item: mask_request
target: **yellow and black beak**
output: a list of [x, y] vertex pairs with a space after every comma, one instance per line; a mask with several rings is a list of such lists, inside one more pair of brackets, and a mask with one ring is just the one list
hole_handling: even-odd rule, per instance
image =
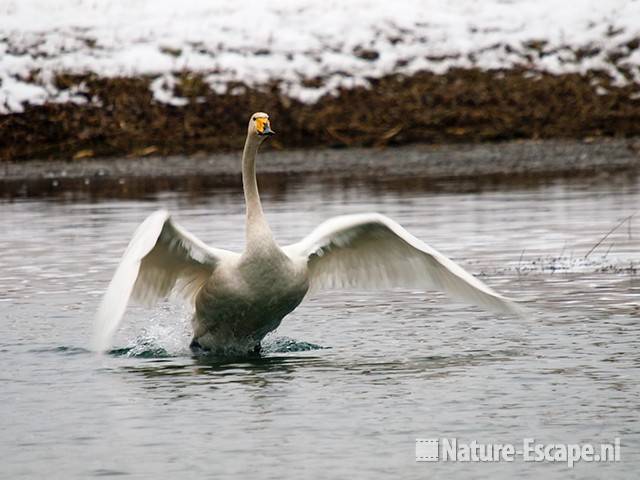
[[271, 129], [269, 120], [266, 118], [257, 118], [256, 121], [256, 130], [259, 136], [270, 136], [275, 135], [275, 132]]

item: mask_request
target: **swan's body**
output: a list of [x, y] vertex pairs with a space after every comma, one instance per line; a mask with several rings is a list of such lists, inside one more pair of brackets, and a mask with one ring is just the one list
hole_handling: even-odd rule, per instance
[[308, 273], [303, 262], [292, 260], [274, 243], [266, 238], [261, 247], [253, 251], [246, 251], [242, 255], [225, 258], [199, 292], [195, 300], [195, 314], [193, 318], [194, 340], [193, 344], [209, 349], [229, 349], [243, 351], [255, 349], [266, 334], [278, 327], [282, 319], [300, 304], [308, 290]]
[[309, 290], [349, 287], [373, 289], [396, 287], [437, 288], [461, 299], [504, 313], [516, 313], [520, 309], [514, 302], [496, 293], [452, 261], [413, 236], [392, 220], [380, 214], [360, 214], [335, 217], [323, 223], [299, 243], [280, 248], [277, 244], [263, 214], [256, 182], [255, 163], [258, 147], [267, 134], [272, 134], [267, 114], [258, 113], [251, 118], [243, 155], [242, 174], [247, 211], [245, 250], [240, 254], [207, 246], [174, 222], [164, 209], [153, 213], [138, 228], [117, 269], [97, 313], [93, 348], [101, 351], [109, 348], [111, 339], [121, 320], [131, 295], [148, 304], [178, 292], [196, 306], [192, 324], [194, 333], [192, 345], [215, 351], [247, 352], [256, 348], [267, 333], [277, 328], [283, 318], [299, 305]]

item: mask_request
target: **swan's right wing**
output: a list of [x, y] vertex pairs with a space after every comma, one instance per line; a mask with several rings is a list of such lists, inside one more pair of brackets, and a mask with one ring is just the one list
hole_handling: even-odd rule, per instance
[[174, 293], [193, 301], [199, 290], [210, 277], [222, 258], [234, 253], [209, 247], [171, 220], [167, 211], [161, 210], [152, 214], [139, 226], [127, 248], [102, 300], [95, 319], [92, 347], [97, 351], [103, 351], [110, 347], [112, 337], [120, 323], [131, 296], [149, 305]]

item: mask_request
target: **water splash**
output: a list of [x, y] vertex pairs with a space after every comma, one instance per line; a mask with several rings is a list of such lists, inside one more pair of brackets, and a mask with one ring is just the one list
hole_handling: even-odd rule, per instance
[[[152, 318], [147, 326], [140, 335], [135, 338], [127, 347], [114, 348], [108, 352], [110, 355], [143, 358], [164, 358], [190, 355], [191, 352], [188, 347], [190, 339], [190, 333], [187, 322], [182, 320], [167, 325], [162, 318]], [[177, 318], [182, 318], [179, 314]], [[159, 323], [162, 319], [163, 323]]]
[[154, 345], [151, 343], [142, 342], [133, 346], [113, 349], [107, 352], [110, 356], [122, 357], [149, 358], [169, 358], [173, 356], [167, 352], [164, 348]]
[[[212, 356], [211, 352], [204, 350], [200, 352], [195, 352], [188, 348], [188, 340], [181, 334], [176, 334], [175, 328], [164, 327], [160, 328], [156, 327], [144, 335], [137, 337], [132, 345], [110, 350], [107, 354], [118, 357], [153, 358], [166, 358], [186, 356], [198, 356], [207, 357]], [[271, 337], [264, 340], [262, 344], [262, 350], [260, 354], [255, 354], [248, 352], [242, 356], [251, 357], [267, 356], [271, 354], [303, 352], [331, 348], [304, 341], [298, 341], [289, 337]], [[227, 356], [238, 357], [238, 351], [233, 351]]]
[[262, 346], [262, 351], [264, 354], [271, 353], [285, 353], [309, 351], [330, 348], [303, 341], [298, 341], [288, 337], [282, 336], [284, 337], [272, 337], [264, 340]]

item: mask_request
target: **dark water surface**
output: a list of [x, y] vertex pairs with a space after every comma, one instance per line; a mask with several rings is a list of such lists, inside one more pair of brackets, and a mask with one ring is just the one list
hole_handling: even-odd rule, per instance
[[[640, 466], [640, 283], [636, 270], [640, 262], [640, 216], [617, 229], [585, 259], [586, 253], [617, 223], [640, 208], [640, 180], [623, 176], [591, 181], [559, 182], [517, 189], [469, 189], [463, 193], [431, 193], [414, 182], [414, 188], [301, 182], [264, 193], [265, 211], [280, 242], [294, 242], [331, 215], [375, 210], [386, 214], [505, 294], [534, 300], [525, 319], [502, 318], [443, 300], [440, 295], [416, 291], [323, 293], [305, 301], [266, 342], [264, 358], [219, 361], [190, 355], [187, 309], [168, 303], [153, 310], [130, 307], [111, 353], [100, 357], [87, 351], [93, 312], [135, 227], [154, 209], [167, 206], [187, 229], [213, 245], [234, 250], [242, 249], [244, 204], [238, 190], [216, 190], [206, 195], [162, 194], [139, 200], [100, 201], [24, 200], [0, 205], [0, 356], [1, 478], [85, 478], [98, 477], [149, 478], [431, 478], [437, 476], [456, 478], [634, 478]], [[519, 444], [528, 436], [545, 443], [599, 443], [622, 439], [622, 459], [619, 463], [579, 464], [571, 470], [563, 463], [415, 463], [416, 437]]]

